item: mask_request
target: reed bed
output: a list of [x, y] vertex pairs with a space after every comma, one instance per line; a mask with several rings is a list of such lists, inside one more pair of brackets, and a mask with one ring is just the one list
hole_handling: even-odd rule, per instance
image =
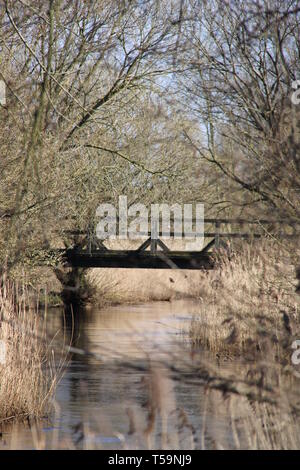
[[261, 246], [247, 245], [230, 257], [224, 254], [219, 256], [219, 267], [203, 276], [199, 288], [199, 313], [195, 316], [190, 329], [190, 338], [193, 343], [218, 354], [241, 355], [248, 354], [250, 359], [260, 353], [273, 352], [273, 359], [277, 361], [278, 354], [283, 359], [293, 340], [300, 333], [299, 296], [296, 292], [296, 279], [294, 262], [278, 244], [270, 242]]
[[18, 287], [3, 277], [1, 281], [0, 294], [0, 337], [2, 354], [0, 366], [0, 423], [6, 422], [17, 419], [44, 417], [49, 409], [50, 402], [56, 387], [59, 375], [54, 363], [54, 354], [50, 343], [47, 339], [42, 316], [38, 313], [38, 305], [28, 307], [29, 301], [29, 295], [25, 286]]
[[[121, 268], [113, 269], [105, 268], [103, 269], [90, 269], [87, 274], [87, 280], [95, 291], [94, 303], [101, 306], [113, 304], [132, 304], [156, 301], [170, 301], [178, 299], [191, 298], [199, 298], [199, 287], [202, 281], [203, 275], [200, 271], [175, 269], [164, 269], [160, 270], [150, 269], [125, 269]], [[140, 243], [130, 240], [123, 240], [114, 245], [113, 241], [106, 244], [109, 248], [136, 249], [137, 249]], [[185, 244], [180, 240], [168, 240], [166, 243], [171, 250], [184, 250]]]

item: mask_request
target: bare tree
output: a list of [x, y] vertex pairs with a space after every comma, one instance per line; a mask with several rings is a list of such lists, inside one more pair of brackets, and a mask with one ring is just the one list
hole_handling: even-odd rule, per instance
[[186, 66], [180, 77], [180, 84], [184, 95], [190, 104], [189, 112], [199, 117], [208, 137], [205, 142], [189, 137], [201, 157], [216, 168], [223, 184], [224, 180], [231, 181], [230, 193], [234, 195], [230, 202], [244, 208], [251, 206], [256, 213], [275, 211], [282, 216], [300, 218], [298, 201], [300, 186], [299, 161], [299, 110], [291, 101], [295, 80], [299, 73], [299, 55], [300, 51], [299, 34], [299, 9], [284, 1], [272, 2], [272, 10], [267, 2], [253, 3], [247, 2], [225, 2], [216, 1], [202, 5], [198, 2], [191, 1], [188, 8], [190, 19], [184, 23], [183, 33], [189, 46], [182, 51], [181, 60]]
[[[192, 197], [192, 188], [186, 185], [187, 176], [195, 173], [195, 150], [181, 130], [182, 117], [171, 101], [166, 100], [163, 91], [170, 83], [175, 70], [174, 55], [181, 42], [178, 38], [178, 19], [183, 12], [181, 2], [100, 1], [8, 1], [1, 0], [0, 5], [0, 17], [1, 79], [6, 83], [7, 105], [0, 110], [1, 129], [0, 138], [1, 151], [0, 224], [3, 255], [10, 249], [9, 259], [11, 263], [24, 256], [25, 248], [61, 246], [77, 243], [78, 239], [70, 235], [70, 231], [87, 231], [92, 222], [98, 203], [108, 201], [115, 202], [119, 194], [130, 192], [129, 204], [140, 197], [147, 202], [170, 199], [175, 192], [177, 198], [190, 201]], [[194, 123], [186, 118], [186, 128], [191, 129]]]

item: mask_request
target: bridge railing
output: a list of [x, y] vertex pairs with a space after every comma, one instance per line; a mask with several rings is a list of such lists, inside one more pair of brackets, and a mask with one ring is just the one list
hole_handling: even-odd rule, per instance
[[[269, 237], [284, 239], [291, 239], [299, 237], [300, 229], [300, 221], [296, 219], [256, 219], [232, 218], [227, 219], [223, 218], [204, 218], [204, 225], [214, 225], [213, 231], [204, 231], [202, 235], [207, 239], [211, 239], [207, 245], [203, 248], [202, 252], [206, 252], [213, 246], [218, 249], [222, 245], [221, 239], [255, 239]], [[153, 227], [151, 228], [151, 222], [148, 222], [148, 231], [143, 232], [139, 231], [140, 238], [147, 238], [136, 251], [144, 251], [149, 247], [152, 252], [156, 252], [158, 245], [165, 252], [169, 251], [165, 243], [160, 240], [160, 238], [180, 238], [182, 234], [184, 238], [191, 238], [195, 237], [195, 232], [188, 233], [176, 232], [174, 229], [175, 224], [182, 220], [172, 218], [166, 232], [156, 226], [156, 234], [154, 238], [152, 237], [153, 233]], [[74, 236], [84, 236], [86, 240], [87, 248], [89, 252], [96, 250], [108, 251], [108, 248], [104, 245], [105, 240], [98, 239], [95, 226], [91, 226], [87, 231], [79, 230], [66, 230], [65, 233]], [[231, 231], [233, 224], [241, 227], [250, 226], [255, 226], [260, 228], [260, 232], [250, 230], [246, 232], [235, 231]], [[196, 219], [186, 221], [192, 223], [193, 231], [196, 225]], [[221, 231], [222, 226], [231, 226], [229, 231]], [[117, 216], [115, 220], [117, 229], [119, 226], [119, 220]]]

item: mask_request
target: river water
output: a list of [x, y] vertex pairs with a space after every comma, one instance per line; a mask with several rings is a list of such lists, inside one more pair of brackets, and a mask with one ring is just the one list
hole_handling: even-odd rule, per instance
[[47, 326], [49, 334], [68, 344], [72, 343], [79, 350], [69, 356], [64, 374], [58, 386], [54, 404], [54, 411], [49, 419], [35, 426], [21, 425], [8, 426], [1, 437], [0, 448], [28, 449], [35, 448], [96, 448], [100, 449], [143, 448], [177, 448], [186, 449], [210, 447], [209, 438], [203, 434], [203, 421], [209, 421], [211, 427], [225, 427], [225, 421], [220, 417], [215, 421], [203, 413], [205, 399], [203, 389], [199, 385], [171, 379], [168, 370], [176, 367], [187, 368], [200, 353], [192, 349], [188, 337], [191, 320], [199, 308], [196, 301], [179, 300], [171, 302], [158, 302], [134, 306], [130, 305], [88, 310], [72, 322], [60, 309], [48, 311]]

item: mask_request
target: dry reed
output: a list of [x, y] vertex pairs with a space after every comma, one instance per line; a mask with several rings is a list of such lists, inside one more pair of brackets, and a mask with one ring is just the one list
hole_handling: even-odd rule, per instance
[[272, 349], [275, 356], [283, 352], [281, 347], [289, 347], [300, 326], [299, 317], [299, 297], [295, 291], [295, 270], [292, 260], [274, 243], [269, 242], [262, 247], [247, 245], [236, 255], [229, 259], [225, 256], [221, 257], [218, 268], [209, 272], [201, 280], [199, 314], [195, 316], [191, 326], [190, 333], [192, 342], [202, 346], [216, 353], [221, 353], [237, 355], [249, 353], [251, 358], [257, 353]]
[[28, 293], [23, 285], [21, 290], [2, 277], [0, 291], [0, 338], [2, 346], [5, 350], [0, 367], [0, 423], [20, 418], [43, 417], [47, 411], [49, 404], [57, 383], [58, 377], [54, 364], [54, 354], [47, 341], [42, 319], [38, 312], [38, 305], [28, 308]]

